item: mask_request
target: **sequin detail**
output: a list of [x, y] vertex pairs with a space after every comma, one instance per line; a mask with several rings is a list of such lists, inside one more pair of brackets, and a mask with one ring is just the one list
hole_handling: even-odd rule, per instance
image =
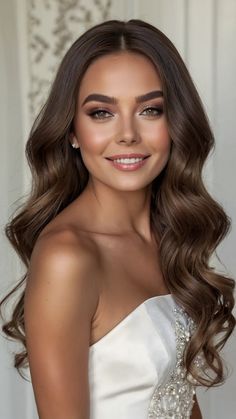
[[186, 369], [183, 364], [183, 355], [185, 347], [191, 336], [195, 328], [195, 325], [193, 321], [181, 307], [178, 306], [174, 308], [175, 322], [176, 350], [176, 362], [174, 370], [170, 374], [165, 384], [158, 385], [155, 389], [150, 404], [148, 414], [148, 419], [186, 419], [190, 418], [194, 402], [193, 397], [195, 393], [195, 386], [185, 379]]

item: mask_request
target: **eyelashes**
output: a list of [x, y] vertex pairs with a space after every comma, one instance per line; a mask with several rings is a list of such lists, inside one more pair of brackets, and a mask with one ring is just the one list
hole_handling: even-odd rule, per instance
[[109, 112], [105, 110], [101, 109], [97, 109], [97, 110], [92, 111], [88, 113], [89, 116], [94, 119], [106, 119], [112, 116], [113, 115]]
[[[163, 113], [163, 107], [161, 106], [148, 106], [139, 113], [139, 115], [142, 115], [153, 118], [161, 116]], [[97, 108], [87, 113], [93, 119], [97, 119], [101, 120], [111, 118], [113, 115], [114, 114], [102, 108]]]
[[158, 116], [162, 114], [163, 112], [163, 107], [159, 106], [158, 107], [154, 106], [150, 106], [146, 108], [142, 111], [142, 115], [145, 111], [147, 116]]

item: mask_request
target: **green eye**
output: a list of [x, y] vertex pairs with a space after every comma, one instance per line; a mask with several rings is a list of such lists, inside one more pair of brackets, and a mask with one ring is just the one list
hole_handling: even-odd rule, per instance
[[96, 109], [98, 110], [95, 110], [89, 113], [89, 115], [91, 118], [98, 119], [105, 119], [111, 116], [111, 115], [108, 111], [100, 109]]
[[145, 109], [144, 109], [142, 113], [143, 114], [145, 114], [147, 116], [158, 116], [162, 114], [163, 112], [163, 108], [159, 107], [149, 107]]

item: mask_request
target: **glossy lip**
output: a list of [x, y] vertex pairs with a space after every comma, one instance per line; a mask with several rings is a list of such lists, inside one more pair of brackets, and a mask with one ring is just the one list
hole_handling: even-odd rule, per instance
[[113, 160], [121, 158], [145, 158], [150, 156], [148, 155], [146, 155], [138, 153], [131, 153], [129, 154], [122, 154], [114, 155], [107, 157], [106, 158], [106, 159]]

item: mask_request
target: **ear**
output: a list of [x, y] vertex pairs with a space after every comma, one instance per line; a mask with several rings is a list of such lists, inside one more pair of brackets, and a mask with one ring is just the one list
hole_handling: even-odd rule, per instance
[[69, 139], [72, 147], [75, 148], [79, 148], [79, 144], [77, 139], [74, 133], [72, 132], [71, 131]]

